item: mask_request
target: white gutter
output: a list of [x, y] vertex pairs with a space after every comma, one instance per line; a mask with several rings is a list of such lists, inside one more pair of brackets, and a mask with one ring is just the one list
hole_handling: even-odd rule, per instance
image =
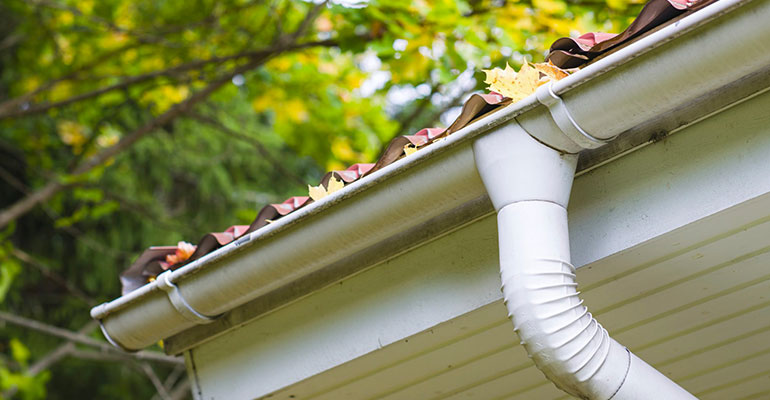
[[[770, 66], [770, 1], [722, 0], [633, 44], [554, 84], [551, 90], [566, 101], [570, 113], [559, 116], [559, 102], [551, 104], [559, 124], [555, 123], [548, 108], [539, 104], [537, 97], [546, 102], [551, 94], [543, 89], [538, 94], [479, 121], [444, 140], [369, 176], [322, 201], [302, 209], [252, 234], [127, 295], [93, 308], [90, 315], [102, 323], [105, 336], [124, 349], [139, 349], [199, 324], [206, 323], [219, 314], [285, 286], [340, 259], [362, 251], [379, 242], [477, 198], [485, 192], [478, 179], [470, 144], [471, 139], [489, 132], [515, 118], [523, 128], [541, 141], [574, 154], [586, 145], [570, 129], [570, 119], [602, 141], [610, 138], [636, 124], [654, 119], [659, 114], [673, 110], [689, 101]], [[489, 185], [491, 199], [497, 198], [494, 185]], [[745, 42], [742, 46], [734, 46], [735, 39]], [[536, 188], [542, 182], [530, 181]]]

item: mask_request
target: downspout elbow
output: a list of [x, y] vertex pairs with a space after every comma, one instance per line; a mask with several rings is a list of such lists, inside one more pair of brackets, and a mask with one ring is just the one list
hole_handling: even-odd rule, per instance
[[579, 297], [574, 268], [571, 264], [567, 218], [567, 207], [578, 156], [549, 147], [528, 134], [515, 120], [508, 124], [476, 140], [473, 144], [477, 167], [498, 215], [501, 278], [504, 301], [522, 344], [539, 369], [562, 390], [578, 398], [591, 399], [695, 399], [692, 395], [635, 356], [623, 346], [611, 338], [608, 333], [593, 317]]

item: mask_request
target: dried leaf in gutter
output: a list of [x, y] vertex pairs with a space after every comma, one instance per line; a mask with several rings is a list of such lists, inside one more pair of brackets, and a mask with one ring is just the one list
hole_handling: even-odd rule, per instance
[[312, 200], [317, 201], [323, 198], [327, 195], [326, 191], [323, 185], [314, 186], [308, 185], [308, 188], [309, 196]]
[[340, 180], [336, 179], [333, 175], [329, 181], [327, 185], [327, 194], [330, 194], [340, 190], [344, 187], [344, 183]]
[[166, 263], [170, 266], [186, 261], [196, 250], [196, 246], [188, 242], [180, 241], [177, 246], [175, 253], [166, 256]]
[[551, 80], [559, 80], [569, 75], [566, 71], [562, 70], [550, 63], [529, 64], [525, 61], [518, 73], [506, 63], [506, 69], [495, 68], [491, 70], [483, 70], [486, 74], [486, 78], [485, 83], [490, 85], [488, 89], [509, 98], [514, 102], [519, 101], [534, 93], [537, 87]]
[[415, 145], [411, 144], [408, 144], [404, 146], [403, 150], [405, 155], [408, 156], [412, 154], [418, 150], [418, 149]]
[[540, 63], [534, 64], [535, 69], [539, 71], [547, 80], [552, 80], [557, 81], [566, 77], [569, 75], [566, 71], [556, 66], [550, 61], [546, 63]]
[[309, 195], [312, 200], [317, 201], [322, 199], [332, 193], [336, 192], [344, 187], [344, 183], [340, 180], [336, 179], [333, 175], [328, 182], [327, 187], [325, 187], [321, 184], [317, 186], [312, 186], [308, 185]]

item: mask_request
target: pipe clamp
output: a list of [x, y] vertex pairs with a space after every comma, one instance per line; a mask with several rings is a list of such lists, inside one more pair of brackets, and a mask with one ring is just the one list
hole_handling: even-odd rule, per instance
[[221, 316], [221, 314], [216, 316], [208, 316], [197, 311], [184, 299], [177, 285], [172, 282], [170, 278], [172, 270], [168, 270], [157, 276], [158, 287], [166, 293], [169, 300], [174, 308], [186, 319], [197, 324], [206, 324], [212, 322]]
[[536, 90], [536, 96], [539, 102], [548, 108], [552, 118], [561, 131], [575, 143], [584, 148], [597, 148], [606, 144], [615, 139], [615, 137], [604, 139], [592, 135], [581, 128], [572, 116], [562, 98], [557, 95], [553, 90], [551, 81]]

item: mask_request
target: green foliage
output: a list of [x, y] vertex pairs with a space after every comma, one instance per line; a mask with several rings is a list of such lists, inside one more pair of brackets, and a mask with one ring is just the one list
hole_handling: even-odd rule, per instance
[[10, 363], [15, 364], [18, 368], [10, 368], [6, 366], [7, 362], [0, 361], [0, 390], [4, 392], [11, 390], [16, 390], [21, 394], [21, 398], [25, 400], [33, 400], [46, 398], [46, 384], [50, 377], [50, 373], [46, 371], [42, 373], [34, 375], [29, 375], [26, 371], [28, 362], [31, 354], [28, 348], [23, 345], [20, 340], [13, 338], [9, 343], [11, 358]]
[[21, 264], [14, 258], [10, 255], [12, 248], [11, 242], [6, 240], [9, 235], [13, 232], [14, 225], [11, 225], [6, 231], [0, 234], [0, 303], [3, 302], [9, 290], [14, 279], [21, 271]]
[[[373, 0], [356, 9], [331, 1], [294, 37], [314, 3], [300, 1], [216, 0], [174, 1], [82, 0], [0, 1], [0, 209], [4, 210], [53, 181], [62, 186], [18, 219], [0, 238], [0, 301], [6, 310], [75, 331], [87, 323], [89, 307], [119, 295], [118, 275], [147, 246], [198, 240], [204, 233], [251, 222], [262, 205], [307, 193], [306, 183], [315, 184], [326, 170], [342, 168], [357, 162], [372, 162], [392, 137], [441, 124], [441, 116], [458, 106], [466, 93], [483, 88], [481, 68], [541, 60], [548, 45], [558, 37], [590, 31], [621, 31], [641, 7], [636, 1], [523, 0], [515, 2], [491, 0]], [[28, 376], [25, 369], [60, 344], [61, 340], [7, 325], [0, 332], [0, 391], [15, 386], [21, 398], [150, 398], [154, 392], [146, 377], [127, 365], [69, 358], [53, 366], [50, 373]], [[173, 118], [159, 122], [155, 119], [197, 94], [217, 79], [230, 80], [234, 68], [259, 59], [255, 54], [266, 49], [271, 52], [264, 62], [241, 74]], [[36, 265], [19, 259], [15, 249], [33, 255]], [[134, 134], [153, 122], [152, 128], [139, 138]]]

